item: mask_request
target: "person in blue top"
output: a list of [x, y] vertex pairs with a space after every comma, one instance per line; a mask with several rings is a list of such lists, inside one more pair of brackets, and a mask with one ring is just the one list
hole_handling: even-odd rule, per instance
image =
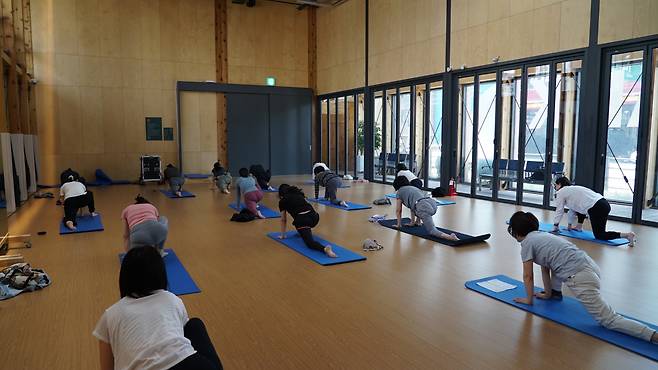
[[250, 176], [249, 170], [246, 168], [239, 168], [239, 177], [236, 182], [237, 196], [237, 210], [241, 209], [240, 203], [241, 195], [243, 195], [246, 208], [255, 216], [262, 219], [265, 218], [258, 209], [258, 204], [263, 198], [263, 194], [254, 177]]

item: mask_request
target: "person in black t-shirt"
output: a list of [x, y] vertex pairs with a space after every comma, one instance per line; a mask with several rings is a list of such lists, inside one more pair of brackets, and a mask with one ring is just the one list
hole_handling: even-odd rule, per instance
[[313, 238], [311, 229], [317, 225], [319, 221], [319, 215], [311, 205], [306, 201], [304, 193], [298, 188], [287, 184], [281, 184], [279, 187], [279, 209], [282, 215], [281, 220], [281, 233], [280, 238], [284, 240], [287, 226], [287, 214], [289, 213], [293, 219], [293, 224], [306, 245], [308, 247], [315, 250], [322, 251], [328, 256], [334, 258], [338, 256], [333, 252], [331, 245], [324, 246], [318, 242]]

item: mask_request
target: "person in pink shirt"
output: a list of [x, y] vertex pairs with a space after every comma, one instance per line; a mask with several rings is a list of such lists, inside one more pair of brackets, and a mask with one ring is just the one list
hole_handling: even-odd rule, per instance
[[124, 222], [124, 246], [127, 251], [135, 247], [150, 246], [156, 247], [163, 257], [167, 254], [163, 249], [168, 233], [168, 221], [166, 217], [160, 216], [156, 207], [152, 205], [149, 201], [140, 195], [135, 198], [135, 203], [128, 206], [122, 211], [121, 217]]

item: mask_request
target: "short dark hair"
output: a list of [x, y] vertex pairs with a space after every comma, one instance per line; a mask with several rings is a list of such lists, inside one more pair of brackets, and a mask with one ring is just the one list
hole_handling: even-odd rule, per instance
[[394, 181], [393, 184], [393, 186], [396, 191], [400, 189], [401, 187], [410, 185], [409, 180], [404, 176], [397, 176]]
[[408, 170], [407, 166], [403, 163], [398, 163], [396, 167], [396, 169], [397, 171]]
[[509, 225], [508, 230], [510, 234], [514, 237], [523, 237], [527, 236], [531, 232], [539, 230], [539, 222], [537, 218], [530, 212], [517, 211], [512, 216], [509, 221]]
[[150, 204], [150, 202], [140, 194], [138, 194], [135, 199], [135, 204]]
[[319, 167], [314, 168], [313, 173], [314, 171], [314, 175], [317, 175], [322, 172], [326, 171], [326, 168], [322, 166], [317, 166]]
[[150, 295], [155, 291], [161, 289], [166, 289], [168, 282], [164, 263], [163, 259], [157, 249], [151, 246], [144, 246], [130, 249], [123, 258], [121, 265], [119, 279], [119, 285], [121, 298], [126, 297], [138, 298]]
[[570, 180], [566, 177], [565, 176], [558, 178], [555, 182], [556, 185], [560, 185], [561, 187], [570, 186], [571, 184]]
[[238, 172], [241, 177], [248, 177], [249, 175], [249, 171], [248, 169], [243, 167], [244, 168], [240, 168]]

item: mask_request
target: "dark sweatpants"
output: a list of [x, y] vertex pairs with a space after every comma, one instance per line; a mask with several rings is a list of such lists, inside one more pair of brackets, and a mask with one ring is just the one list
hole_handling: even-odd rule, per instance
[[324, 246], [318, 242], [313, 238], [311, 229], [317, 225], [319, 221], [319, 214], [314, 211], [309, 211], [308, 213], [300, 214], [294, 217], [293, 224], [298, 232], [302, 238], [306, 246], [312, 249], [320, 251], [324, 251], [325, 246]]
[[87, 193], [82, 195], [65, 199], [64, 204], [64, 211], [65, 213], [64, 222], [72, 221], [74, 225], [77, 225], [76, 220], [76, 215], [79, 209], [84, 207], [88, 207], [89, 212], [95, 212], [93, 193], [91, 191], [87, 191]]
[[192, 346], [197, 352], [170, 368], [172, 370], [222, 370], [223, 366], [209, 337], [205, 326], [201, 320], [197, 318], [191, 318], [184, 327], [184, 336], [191, 341]]
[[[610, 231], [606, 231], [606, 227], [608, 216], [611, 210], [611, 208], [608, 202], [605, 198], [600, 198], [588, 211], [588, 213], [593, 233], [595, 238], [601, 240], [610, 240], [620, 238], [621, 236], [620, 232]], [[586, 216], [577, 212], [578, 223], [582, 224]]]

